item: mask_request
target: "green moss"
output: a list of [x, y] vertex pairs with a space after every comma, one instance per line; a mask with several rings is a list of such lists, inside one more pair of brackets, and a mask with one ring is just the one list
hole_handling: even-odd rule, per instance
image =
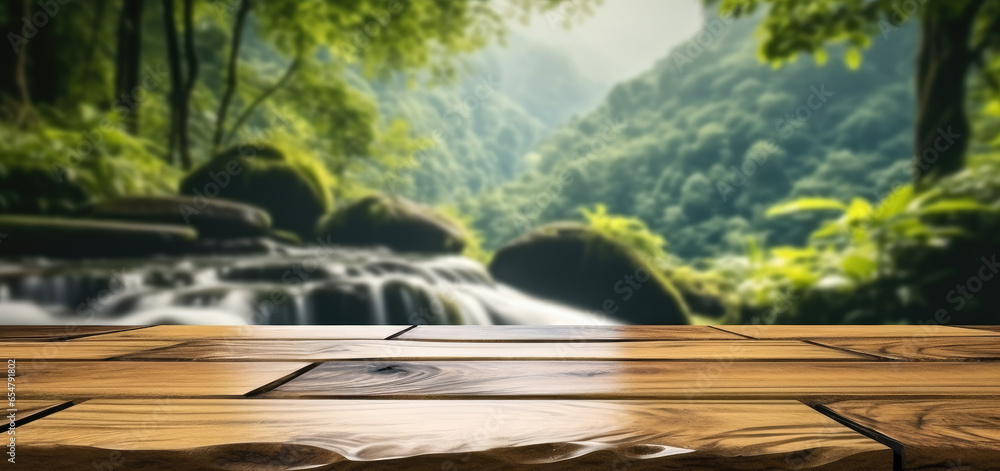
[[639, 324], [688, 324], [688, 308], [681, 295], [658, 268], [648, 263], [627, 246], [596, 230], [575, 223], [555, 223], [537, 229], [502, 248], [495, 255], [489, 269], [495, 279], [541, 297], [563, 302], [591, 312], [602, 312], [607, 316]]
[[409, 200], [381, 195], [374, 195], [356, 201], [325, 217], [318, 226], [318, 233], [321, 238], [327, 238], [332, 242], [352, 246], [384, 246], [400, 252], [427, 253], [461, 253], [465, 246], [465, 238], [462, 230], [446, 218]]
[[311, 238], [318, 219], [332, 208], [332, 196], [328, 189], [329, 176], [319, 162], [299, 154], [285, 154], [278, 149], [270, 146], [244, 146], [231, 147], [195, 170], [182, 181], [180, 190], [182, 194], [200, 196], [225, 198], [248, 203], [262, 208], [269, 212], [275, 227], [296, 233], [302, 240]]

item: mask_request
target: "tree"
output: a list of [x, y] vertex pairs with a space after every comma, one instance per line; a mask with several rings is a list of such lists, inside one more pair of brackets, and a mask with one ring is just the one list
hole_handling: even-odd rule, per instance
[[[768, 8], [761, 26], [763, 38], [759, 48], [762, 56], [779, 64], [801, 53], [812, 53], [822, 64], [826, 59], [825, 44], [844, 40], [849, 44], [845, 58], [849, 67], [857, 68], [861, 61], [861, 49], [869, 46], [875, 34], [887, 37], [909, 20], [920, 21], [921, 39], [916, 61], [917, 93], [917, 117], [914, 136], [913, 176], [918, 188], [924, 188], [929, 182], [962, 168], [972, 131], [966, 112], [967, 83], [971, 70], [981, 68], [988, 82], [997, 83], [983, 65], [1000, 45], [1000, 2], [989, 0], [882, 0], [860, 1], [815, 0], [806, 2], [785, 0], [721, 0], [720, 10], [725, 14], [745, 16], [762, 7]], [[711, 4], [720, 0], [705, 0]]]
[[31, 0], [6, 0], [5, 4], [6, 22], [4, 26], [5, 38], [9, 44], [4, 44], [0, 49], [0, 63], [4, 64], [4, 70], [0, 76], [0, 102], [3, 106], [4, 115], [18, 126], [24, 126], [31, 115], [31, 104], [27, 81], [27, 40], [18, 34], [25, 26], [22, 22], [24, 18], [30, 18], [31, 8]]
[[144, 0], [123, 0], [123, 5], [119, 17], [114, 100], [120, 100], [129, 108], [123, 117], [126, 128], [130, 133], [134, 134], [138, 133], [138, 107], [134, 106], [133, 95], [139, 85], [142, 36], [142, 21]]
[[[210, 149], [212, 153], [230, 141], [267, 99], [289, 84], [300, 71], [318, 63], [332, 69], [347, 64], [357, 64], [369, 75], [387, 75], [392, 72], [429, 68], [433, 75], [448, 76], [455, 72], [453, 56], [485, 46], [490, 39], [503, 37], [503, 17], [511, 14], [524, 15], [539, 11], [554, 13], [565, 23], [589, 13], [592, 5], [602, 0], [511, 0], [504, 11], [496, 5], [472, 0], [458, 1], [409, 2], [402, 0], [364, 0], [353, 2], [278, 0], [255, 2], [248, 0], [232, 0], [219, 11], [234, 14], [223, 88], [218, 104]], [[227, 120], [231, 107], [238, 102], [240, 52], [246, 30], [251, 24], [256, 33], [291, 60], [283, 74], [246, 104], [231, 127]], [[187, 108], [195, 78], [190, 75], [184, 97], [172, 103], [172, 107]], [[187, 111], [176, 111], [179, 133], [186, 134]], [[186, 8], [186, 36], [191, 29], [189, 18], [190, 8]], [[194, 54], [192, 46], [185, 53], [190, 62]], [[182, 156], [188, 144], [180, 142]], [[186, 43], [189, 47], [193, 40], [187, 35]]]

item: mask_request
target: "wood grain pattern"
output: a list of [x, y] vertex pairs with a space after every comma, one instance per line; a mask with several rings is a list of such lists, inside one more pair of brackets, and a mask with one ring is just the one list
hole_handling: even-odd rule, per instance
[[845, 360], [864, 360], [869, 357], [797, 341], [728, 340], [724, 341], [669, 341], [542, 343], [432, 342], [391, 340], [387, 341], [273, 341], [265, 340], [243, 341], [221, 341], [195, 341], [172, 347], [129, 355], [128, 359], [219, 361], [360, 360], [505, 360], [509, 359], [542, 360], [684, 360], [729, 361], [772, 360], [776, 361]]
[[360, 339], [379, 340], [384, 339], [406, 329], [409, 326], [240, 326], [201, 326], [179, 325], [161, 325], [143, 329], [83, 338], [77, 341], [116, 340], [171, 340], [180, 341], [198, 339], [258, 339], [281, 340], [306, 339]]
[[115, 470], [173, 470], [181, 462], [186, 470], [285, 469], [387, 470], [500, 469], [535, 470], [625, 469], [634, 470], [800, 469], [815, 470], [879, 470], [892, 468], [892, 452], [881, 444], [860, 435], [801, 404], [788, 401], [651, 402], [637, 401], [374, 401], [176, 400], [161, 401], [91, 400], [24, 427], [18, 452], [25, 465], [39, 469], [83, 469], [107, 459], [110, 452], [119, 452]]
[[67, 339], [90, 335], [121, 331], [140, 328], [136, 326], [91, 326], [69, 325], [44, 325], [40, 326], [0, 326], [0, 340], [21, 341], [47, 341]]
[[5, 399], [1, 404], [0, 410], [3, 420], [0, 420], [0, 432], [6, 432], [9, 428], [9, 418], [6, 417], [12, 413], [15, 415], [15, 432], [20, 427], [23, 422], [39, 414], [67, 403], [69, 401], [41, 400], [30, 400], [16, 399], [14, 402], [14, 407], [10, 407], [10, 403]]
[[30, 368], [18, 368], [17, 397], [24, 399], [54, 399], [173, 397], [217, 397], [240, 396], [288, 375], [308, 365], [301, 362], [234, 363], [220, 362], [189, 363], [173, 362], [81, 361], [53, 361], [30, 364]]
[[923, 326], [919, 325], [894, 325], [880, 326], [858, 325], [827, 325], [823, 326], [799, 325], [725, 325], [718, 328], [752, 338], [777, 340], [782, 339], [846, 338], [913, 338], [936, 337], [951, 337], [1000, 336], [1000, 332], [980, 331], [956, 327], [936, 325]]
[[591, 325], [569, 326], [519, 326], [418, 326], [398, 337], [402, 340], [457, 341], [468, 342], [474, 341], [491, 342], [533, 342], [570, 341], [574, 342], [597, 341], [673, 340], [709, 340], [746, 339], [740, 336], [706, 326], [597, 326]]
[[850, 339], [819, 339], [814, 342], [818, 344], [841, 348], [853, 351], [898, 360], [935, 361], [955, 361], [1000, 360], [1000, 337], [931, 337], [925, 338]]
[[905, 469], [962, 471], [993, 470], [1000, 468], [1000, 399], [975, 398], [963, 400], [911, 400], [887, 401], [871, 400], [838, 402], [825, 406], [835, 413], [849, 420], [881, 433], [902, 444]]
[[0, 356], [10, 359], [23, 360], [96, 360], [109, 358], [178, 344], [176, 341], [90, 341], [88, 342], [0, 342]]
[[426, 361], [422, 362], [327, 362], [267, 393], [272, 398], [397, 397], [528, 397], [700, 399], [808, 399], [821, 396], [1000, 395], [1000, 363], [906, 362], [657, 362], [641, 361], [619, 362], [580, 361], [568, 362], [546, 361]]

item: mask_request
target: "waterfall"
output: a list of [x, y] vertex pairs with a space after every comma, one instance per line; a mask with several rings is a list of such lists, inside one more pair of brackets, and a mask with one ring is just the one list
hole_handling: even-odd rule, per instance
[[275, 325], [370, 324], [617, 324], [617, 320], [539, 299], [494, 282], [481, 264], [460, 256], [418, 256], [379, 250], [327, 247], [323, 248], [282, 248], [274, 253], [257, 255], [163, 258], [129, 261], [109, 261], [61, 262], [34, 258], [0, 265], [0, 324], [266, 324]]

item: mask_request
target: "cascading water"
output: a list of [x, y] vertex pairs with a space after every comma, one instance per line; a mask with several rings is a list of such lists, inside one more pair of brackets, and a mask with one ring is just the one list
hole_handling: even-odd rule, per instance
[[480, 264], [462, 257], [401, 255], [387, 251], [318, 246], [311, 248], [280, 248], [269, 254], [148, 259], [139, 261], [111, 260], [80, 262], [58, 262], [41, 259], [0, 262], [0, 324], [291, 324], [295, 325], [380, 324], [614, 324], [618, 321], [535, 298], [494, 282]]

